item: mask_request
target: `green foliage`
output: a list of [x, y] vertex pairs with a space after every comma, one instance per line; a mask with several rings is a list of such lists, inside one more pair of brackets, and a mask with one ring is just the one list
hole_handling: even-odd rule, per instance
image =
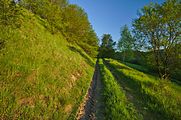
[[[141, 10], [139, 18], [134, 21], [133, 25], [135, 29], [136, 36], [139, 36], [138, 43], [140, 43], [143, 41], [150, 47], [151, 45], [151, 51], [153, 51], [154, 59], [154, 64], [157, 68], [159, 73], [159, 76], [164, 79], [168, 78], [171, 72], [171, 70], [174, 70], [178, 65], [176, 61], [180, 61], [179, 57], [179, 48], [178, 47], [181, 41], [180, 41], [179, 37], [181, 33], [180, 32], [180, 25], [181, 15], [180, 13], [181, 9], [181, 5], [178, 1], [174, 0], [167, 0], [167, 1], [162, 4], [163, 5], [155, 4], [151, 4], [147, 6], [146, 6]], [[142, 39], [139, 38], [144, 38]]]
[[[20, 3], [20, 5], [24, 7], [32, 12], [37, 15], [46, 20], [47, 20], [50, 25], [48, 28], [52, 33], [56, 33], [61, 30], [63, 29], [62, 16], [62, 11], [59, 4], [58, 5], [58, 1], [51, 2], [48, 0], [43, 0], [45, 1], [39, 0], [35, 0], [37, 1], [31, 0], [22, 0]], [[62, 2], [61, 4], [63, 4]]]
[[122, 52], [123, 56], [122, 60], [123, 60], [124, 63], [125, 59], [129, 60], [133, 59], [134, 42], [135, 42], [134, 38], [132, 36], [130, 31], [129, 30], [127, 25], [126, 25], [122, 27], [121, 33], [121, 37], [119, 41], [118, 40], [118, 44], [117, 47], [118, 45], [118, 50], [120, 50]]
[[[35, 0], [22, 0], [16, 4], [13, 1], [5, 0], [0, 3], [0, 29], [4, 31], [0, 31], [0, 86], [0, 119], [74, 119], [79, 105], [83, 98], [90, 83], [92, 77], [94, 62], [90, 56], [85, 53], [89, 53], [93, 58], [97, 53], [98, 39], [89, 22], [86, 13], [79, 7], [75, 5], [75, 11], [71, 8], [69, 12], [65, 12], [70, 6], [66, 0]], [[66, 40], [70, 31], [66, 31], [67, 25], [78, 24], [79, 19], [81, 23], [78, 29], [78, 32], [72, 33], [78, 38], [68, 42]], [[71, 19], [65, 19], [69, 14], [76, 18], [71, 21]], [[74, 50], [70, 49], [70, 43]], [[74, 38], [70, 34], [70, 38]], [[73, 46], [72, 43], [76, 43]]]
[[87, 15], [82, 8], [76, 5], [74, 5], [68, 4], [67, 0], [44, 0], [46, 1], [39, 0], [33, 1], [35, 0], [22, 0], [20, 4], [27, 9], [31, 11], [35, 14], [48, 21], [49, 25], [45, 27], [47, 27], [52, 33], [59, 33], [63, 34], [66, 38], [68, 42], [78, 45], [88, 54], [92, 57], [94, 57], [97, 55], [98, 43], [98, 39], [88, 19]]
[[121, 37], [118, 43], [118, 49], [121, 51], [128, 50], [132, 50], [134, 46], [134, 40], [132, 36], [130, 31], [129, 30], [127, 25], [126, 25], [122, 27], [121, 32]]
[[109, 34], [103, 34], [102, 39], [102, 41], [101, 45], [99, 49], [99, 57], [104, 58], [113, 58], [115, 53], [115, 51], [114, 47], [116, 43], [116, 41], [115, 43], [112, 39], [112, 36]]
[[155, 77], [138, 71], [127, 66], [114, 60], [110, 60], [109, 64], [115, 71], [117, 75], [119, 75], [123, 82], [131, 89], [132, 89], [137, 96], [140, 96], [140, 100], [147, 108], [149, 110], [153, 112], [159, 113], [161, 116], [160, 120], [161, 119], [165, 120], [166, 119], [173, 119], [178, 120], [180, 119], [181, 105], [180, 106], [181, 101], [180, 90], [180, 86], [179, 86], [168, 81], [158, 80], [159, 79]]
[[[5, 27], [3, 29], [0, 25], [1, 32], [0, 30], [0, 37], [6, 40], [5, 46], [0, 52], [0, 119], [57, 119], [66, 120], [71, 117], [75, 119], [76, 112], [90, 84], [91, 79], [93, 74], [93, 67], [89, 65], [87, 60], [78, 53], [73, 51], [68, 48], [69, 43], [65, 39], [62, 35], [53, 35], [41, 24], [46, 24], [45, 21], [26, 10], [23, 10], [23, 19], [20, 28], [10, 30]], [[80, 51], [86, 55], [85, 52], [80, 49]], [[89, 57], [90, 61], [92, 59]]]
[[122, 120], [130, 120], [141, 119], [138, 115], [138, 114], [135, 110], [133, 104], [132, 104], [128, 102], [124, 93], [122, 89], [115, 80], [111, 73], [104, 65], [102, 60], [99, 60], [99, 66], [101, 75], [101, 79], [103, 83], [104, 86], [104, 90], [103, 94], [105, 101], [105, 111], [106, 119], [110, 119], [115, 120], [117, 119]]
[[87, 32], [90, 26], [88, 25], [90, 25], [88, 19], [87, 20], [87, 15], [82, 8], [81, 8], [76, 5], [69, 5], [69, 6], [65, 8], [64, 13], [64, 19], [63, 17], [65, 24], [65, 29], [67, 36], [66, 34], [68, 41], [75, 42], [75, 43], [80, 41], [78, 40], [84, 40], [86, 36], [85, 35]]
[[87, 14], [84, 11], [84, 10], [76, 5], [68, 5], [64, 10], [63, 15], [63, 19], [65, 30], [64, 32], [66, 37], [69, 42], [78, 44], [78, 45], [84, 49], [86, 53], [87, 53], [93, 57], [94, 57], [98, 54], [94, 51], [97, 51], [98, 47], [98, 39], [88, 20]]
[[132, 36], [130, 31], [129, 30], [127, 25], [126, 25], [122, 27], [121, 33], [121, 37], [118, 43], [118, 48], [120, 51], [131, 50], [133, 49], [134, 45], [134, 40]]

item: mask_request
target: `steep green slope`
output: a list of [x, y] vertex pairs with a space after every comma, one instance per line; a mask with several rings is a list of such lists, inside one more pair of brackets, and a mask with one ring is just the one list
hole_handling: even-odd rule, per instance
[[[93, 73], [92, 60], [82, 51], [77, 47], [70, 47], [71, 45], [64, 38], [61, 34], [52, 35], [52, 34], [46, 30], [47, 23], [38, 17], [26, 11], [25, 10], [22, 16], [21, 27], [17, 29], [9, 29], [1, 27], [0, 35], [0, 39], [4, 42], [3, 48], [0, 49], [0, 119], [67, 119], [74, 118], [74, 116], [81, 100], [87, 89], [91, 80]], [[92, 65], [88, 64], [88, 60], [90, 64]]]

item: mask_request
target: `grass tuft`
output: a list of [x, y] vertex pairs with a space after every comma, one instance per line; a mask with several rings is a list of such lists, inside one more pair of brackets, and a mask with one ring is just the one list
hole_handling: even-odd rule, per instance
[[118, 84], [114, 78], [111, 73], [104, 65], [102, 60], [99, 60], [99, 64], [101, 76], [101, 80], [102, 80], [104, 86], [104, 90], [103, 94], [105, 101], [105, 109], [106, 119], [111, 119], [116, 120], [114, 119], [125, 120], [134, 120], [141, 119], [143, 118], [139, 115], [138, 114], [134, 107], [132, 103], [128, 102], [128, 101], [123, 90], [122, 89]]

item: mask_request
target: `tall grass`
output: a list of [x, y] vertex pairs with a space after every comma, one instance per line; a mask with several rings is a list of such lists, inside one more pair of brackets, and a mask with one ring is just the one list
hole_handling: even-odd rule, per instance
[[44, 26], [46, 22], [41, 20], [36, 16], [30, 13], [25, 10], [23, 14], [23, 20], [20, 28], [14, 29], [9, 29], [7, 32], [5, 28], [1, 28], [5, 31], [0, 31], [0, 39], [5, 40], [5, 46], [1, 49], [0, 54], [0, 119], [45, 119], [59, 119], [63, 120], [68, 119], [73, 119], [75, 115], [77, 109], [90, 83], [93, 73], [93, 67], [88, 64], [87, 60], [78, 53], [71, 51], [68, 46], [69, 45], [61, 34], [56, 34], [52, 35]]
[[103, 83], [104, 87], [103, 95], [105, 100], [105, 107], [106, 119], [115, 120], [134, 120], [138, 119], [140, 120], [141, 118], [138, 114], [133, 105], [133, 104], [128, 102], [124, 92], [120, 86], [118, 84], [114, 78], [111, 73], [104, 65], [102, 61], [103, 60], [99, 60], [99, 66], [101, 75], [101, 79]]
[[147, 73], [148, 73], [152, 72], [146, 67], [139, 65], [126, 62], [124, 64], [139, 71]]
[[180, 89], [180, 86], [178, 86], [166, 80], [159, 80], [159, 79], [155, 77], [151, 77], [151, 76], [138, 71], [129, 67], [114, 60], [109, 60], [109, 64], [108, 65], [113, 68], [116, 72], [123, 80], [126, 84], [128, 86], [135, 91], [137, 91], [135, 93], [140, 96], [145, 105], [147, 105], [148, 109], [159, 114], [160, 114], [161, 118], [159, 119], [171, 119], [180, 120], [181, 116], [181, 96], [180, 92], [181, 92], [178, 88], [179, 87]]

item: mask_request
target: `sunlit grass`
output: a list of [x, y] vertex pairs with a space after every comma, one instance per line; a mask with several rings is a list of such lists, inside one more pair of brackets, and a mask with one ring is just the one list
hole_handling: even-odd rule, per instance
[[109, 63], [110, 67], [114, 68], [116, 72], [129, 87], [134, 90], [137, 95], [141, 96], [142, 100], [143, 101], [144, 101], [148, 108], [149, 109], [160, 114], [162, 117], [162, 119], [180, 119], [181, 111], [181, 103], [180, 86], [176, 86], [178, 85], [172, 83], [167, 80], [161, 80], [155, 77], [138, 71], [114, 60], [108, 60], [110, 61]]
[[0, 32], [0, 38], [5, 40], [5, 46], [0, 52], [0, 119], [60, 119], [62, 120], [75, 117], [76, 111], [90, 83], [93, 73], [93, 67], [89, 65], [86, 59], [82, 55], [86, 56], [85, 52], [79, 53], [71, 50], [68, 46], [70, 46], [61, 34], [52, 35], [42, 24], [46, 24], [46, 22], [41, 20], [37, 17], [25, 11], [24, 16], [24, 20], [22, 23], [21, 28], [15, 29], [11, 29], [11, 32], [7, 34], [2, 34], [7, 32], [6, 31]]
[[99, 64], [101, 76], [101, 80], [102, 80], [104, 87], [103, 95], [105, 100], [105, 109], [106, 119], [121, 120], [127, 120], [142, 119], [140, 115], [138, 115], [138, 114], [134, 107], [132, 103], [128, 102], [128, 101], [123, 90], [118, 84], [114, 78], [111, 73], [104, 65], [102, 61], [103, 60], [99, 60]]

